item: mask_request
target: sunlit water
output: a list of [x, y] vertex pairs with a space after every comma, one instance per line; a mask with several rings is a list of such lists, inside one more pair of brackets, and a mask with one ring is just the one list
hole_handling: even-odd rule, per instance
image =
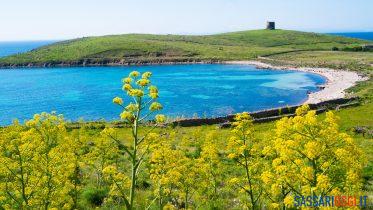
[[111, 103], [114, 96], [121, 96], [125, 98], [125, 103], [130, 101], [121, 90], [121, 79], [133, 70], [153, 72], [152, 83], [160, 88], [160, 96], [159, 100], [164, 106], [162, 113], [173, 117], [180, 116], [189, 117], [196, 115], [203, 117], [221, 116], [244, 111], [253, 111], [289, 105], [295, 105], [307, 100], [307, 91], [317, 91], [317, 85], [325, 83], [325, 78], [315, 74], [291, 71], [259, 70], [252, 66], [239, 65], [198, 64], [194, 65], [175, 65], [128, 67], [98, 67], [18, 69], [0, 70], [0, 125], [8, 124], [15, 118], [22, 120], [32, 117], [34, 113], [57, 111], [70, 120], [77, 120], [81, 118], [88, 120], [96, 120], [101, 119], [114, 120], [119, 118], [120, 108]]

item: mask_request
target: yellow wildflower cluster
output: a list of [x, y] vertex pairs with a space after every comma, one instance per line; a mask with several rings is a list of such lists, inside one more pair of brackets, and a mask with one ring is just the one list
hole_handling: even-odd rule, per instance
[[151, 86], [147, 89], [149, 89], [149, 98], [150, 96], [153, 100], [154, 99], [158, 98], [158, 91], [157, 87], [153, 86]]
[[159, 114], [155, 116], [155, 118], [156, 122], [162, 124], [160, 123], [165, 123], [166, 119], [165, 115], [164, 115]]
[[260, 158], [262, 154], [262, 149], [263, 149], [254, 135], [253, 122], [251, 116], [246, 112], [236, 115], [235, 120], [233, 124], [232, 135], [229, 140], [227, 148], [228, 153], [227, 157], [235, 161], [239, 170], [243, 172], [241, 176], [235, 177], [229, 181], [231, 185], [247, 195], [241, 198], [241, 202], [248, 208], [255, 208], [258, 204], [262, 195], [262, 184], [261, 173], [264, 165]]
[[0, 161], [2, 163], [0, 167], [0, 197], [5, 198], [0, 203], [5, 202], [3, 208], [14, 209], [33, 209], [48, 208], [69, 209], [73, 208], [75, 202], [73, 198], [67, 195], [74, 190], [74, 183], [68, 178], [74, 176], [75, 166], [74, 145], [70, 145], [72, 137], [67, 134], [63, 118], [59, 115], [43, 113], [34, 117], [34, 118], [26, 122], [26, 128], [16, 123], [2, 130], [0, 134], [0, 146], [1, 150]]
[[[293, 207], [294, 195], [303, 196], [333, 194], [339, 193], [352, 194], [359, 194], [361, 187], [361, 172], [365, 159], [363, 154], [351, 137], [339, 131], [336, 117], [332, 112], [328, 112], [323, 120], [317, 118], [315, 111], [310, 111], [308, 106], [303, 106], [296, 110], [296, 116], [291, 118], [284, 118], [278, 121], [274, 130], [269, 143], [262, 145], [255, 139], [251, 118], [245, 113], [237, 115], [228, 144], [227, 157], [235, 161], [242, 171], [242, 175], [231, 178], [228, 182], [231, 186], [235, 186], [249, 196], [239, 198], [249, 209], [259, 204], [251, 201], [265, 202], [269, 208], [278, 208]], [[265, 191], [265, 195], [259, 193]]]
[[[315, 111], [310, 111], [308, 106], [305, 105], [296, 110], [296, 117], [280, 119], [276, 124], [275, 135], [272, 144], [273, 152], [269, 152], [269, 148], [264, 149], [266, 156], [272, 158], [271, 176], [267, 172], [262, 174], [263, 182], [270, 183], [269, 177], [274, 177], [274, 180], [281, 180], [280, 182], [276, 181], [286, 192], [290, 192], [294, 195], [322, 195], [329, 194], [334, 190], [339, 190], [343, 185], [344, 193], [349, 194], [357, 194], [361, 188], [361, 180], [360, 173], [363, 167], [364, 159], [362, 152], [348, 135], [339, 131], [336, 117], [332, 112], [328, 112], [324, 120], [319, 120], [316, 115]], [[282, 197], [285, 206], [291, 206], [292, 198]], [[281, 195], [278, 200], [281, 202]], [[354, 180], [349, 182], [349, 179]]]
[[149, 107], [149, 110], [152, 111], [157, 111], [162, 109], [163, 108], [161, 104], [157, 102], [153, 102]]
[[113, 100], [113, 103], [120, 105], [124, 104], [123, 103], [123, 99], [119, 97], [115, 97]]
[[[140, 110], [144, 110], [145, 106], [149, 105], [149, 111], [153, 112], [161, 110], [163, 107], [159, 102], [155, 101], [158, 97], [158, 90], [156, 86], [150, 86], [150, 78], [152, 74], [151, 72], [146, 72], [141, 75], [139, 71], [132, 71], [128, 77], [122, 79], [123, 85], [121, 89], [127, 93], [127, 95], [133, 97], [135, 103], [129, 103], [124, 109], [120, 115], [121, 119], [128, 123], [133, 123], [138, 117], [140, 121]], [[123, 99], [119, 97], [115, 97], [112, 102], [123, 107]], [[163, 117], [158, 117], [158, 121], [156, 118], [156, 122], [164, 123]], [[148, 117], [150, 113], [144, 116]], [[141, 118], [141, 120], [145, 120], [145, 118]]]

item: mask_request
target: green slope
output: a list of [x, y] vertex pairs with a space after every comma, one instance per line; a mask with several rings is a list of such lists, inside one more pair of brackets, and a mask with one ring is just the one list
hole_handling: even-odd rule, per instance
[[321, 34], [292, 31], [282, 30], [254, 30], [203, 36], [169, 35], [156, 35], [138, 34], [116, 35], [83, 38], [60, 42], [25, 53], [2, 58], [0, 58], [0, 66], [19, 65], [29, 65], [27, 64], [39, 65], [50, 64], [48, 65], [65, 64], [79, 65], [86, 64], [109, 64], [118, 63], [122, 64], [133, 63], [180, 61], [241, 60], [252, 59], [262, 55], [298, 50], [329, 50], [333, 47], [338, 47], [355, 46], [360, 45], [367, 41]]

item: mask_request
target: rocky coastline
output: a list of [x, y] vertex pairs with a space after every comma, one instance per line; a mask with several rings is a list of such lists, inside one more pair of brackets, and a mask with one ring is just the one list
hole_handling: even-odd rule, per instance
[[64, 67], [84, 67], [107, 66], [128, 66], [151, 65], [164, 65], [187, 64], [206, 64], [223, 63], [226, 61], [221, 61], [217, 59], [204, 60], [200, 59], [188, 58], [168, 59], [163, 59], [139, 60], [128, 60], [106, 59], [101, 60], [92, 59], [88, 59], [73, 61], [63, 61], [49, 62], [45, 62], [37, 63], [39, 62], [27, 63], [21, 63], [17, 64], [11, 63], [0, 63], [0, 69], [5, 69], [5, 68], [9, 69], [16, 68], [41, 68]]

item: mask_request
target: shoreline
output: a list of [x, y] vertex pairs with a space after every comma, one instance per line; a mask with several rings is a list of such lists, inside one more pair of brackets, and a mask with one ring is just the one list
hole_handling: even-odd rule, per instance
[[161, 65], [172, 65], [195, 64], [221, 64], [226, 61], [212, 60], [188, 59], [183, 59], [177, 60], [169, 60], [147, 61], [129, 61], [125, 62], [117, 61], [104, 62], [82, 61], [71, 62], [49, 63], [35, 63], [13, 64], [0, 64], [0, 70], [5, 69], [17, 69], [24, 68], [22, 69], [43, 68], [55, 68], [78, 67], [110, 67], [133, 66], [138, 66]]
[[326, 68], [301, 67], [281, 66], [276, 66], [258, 61], [226, 61], [225, 64], [246, 65], [253, 65], [260, 69], [288, 70], [301, 71], [301, 72], [314, 73], [322, 76], [326, 78], [327, 82], [325, 83], [324, 88], [312, 93], [308, 94], [308, 99], [300, 104], [313, 104], [335, 99], [344, 98], [347, 96], [346, 90], [356, 85], [358, 82], [367, 80], [369, 78], [361, 76], [356, 72], [344, 70], [337, 70]]

